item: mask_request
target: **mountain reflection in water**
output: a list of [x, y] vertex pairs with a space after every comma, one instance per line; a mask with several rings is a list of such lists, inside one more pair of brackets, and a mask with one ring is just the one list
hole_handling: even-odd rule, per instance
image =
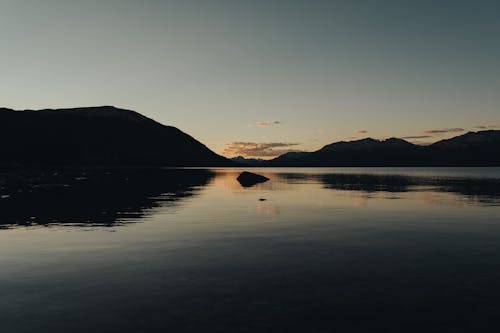
[[[142, 168], [100, 169], [63, 169], [25, 170], [0, 173], [0, 226], [31, 225], [113, 226], [131, 222], [153, 213], [153, 209], [159, 207], [177, 207], [185, 198], [196, 196], [202, 188], [208, 185], [227, 188], [232, 194], [249, 191], [270, 191], [275, 192], [294, 191], [299, 184], [312, 184], [324, 189], [360, 193], [355, 205], [365, 206], [367, 195], [377, 193], [392, 193], [390, 198], [397, 199], [397, 193], [416, 193], [423, 192], [430, 194], [448, 193], [461, 200], [467, 200], [471, 203], [479, 205], [500, 205], [500, 178], [456, 177], [387, 174], [325, 172], [291, 172], [278, 169], [260, 171], [272, 180], [249, 188], [243, 188], [236, 179], [241, 169], [178, 169]], [[280, 210], [269, 203], [261, 203], [258, 207], [259, 211], [267, 212]], [[434, 204], [441, 202], [431, 199]], [[427, 194], [426, 200], [431, 200]]]
[[214, 174], [207, 170], [161, 169], [157, 168], [139, 169], [122, 168], [124, 169], [99, 169], [25, 170], [0, 174], [0, 225], [36, 225], [58, 224], [111, 226], [142, 217], [155, 207], [176, 205], [185, 198], [197, 195], [197, 188], [208, 184]]
[[336, 190], [358, 191], [370, 193], [373, 192], [388, 192], [393, 193], [429, 191], [434, 192], [442, 192], [449, 193], [464, 197], [478, 204], [496, 205], [500, 203], [500, 179], [496, 178], [479, 178], [424, 176], [416, 176], [381, 174], [345, 174], [339, 173], [317, 174], [282, 173], [278, 175], [289, 183], [312, 182], [317, 182], [322, 184], [324, 188]]
[[[500, 169], [364, 169], [308, 168], [228, 169], [179, 169], [57, 170], [4, 172], [0, 177], [0, 218], [6, 230], [0, 230], [0, 291], [0, 319], [2, 332], [131, 332], [385, 332], [499, 332], [498, 313], [500, 306], [500, 222]], [[236, 179], [241, 172], [248, 169], [271, 179], [244, 189]], [[31, 224], [48, 225], [55, 227], [24, 227]]]

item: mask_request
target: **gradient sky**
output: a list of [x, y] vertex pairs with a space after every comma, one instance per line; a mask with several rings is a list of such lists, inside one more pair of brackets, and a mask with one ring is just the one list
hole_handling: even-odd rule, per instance
[[195, 137], [217, 152], [229, 155], [252, 151], [257, 155], [271, 155], [278, 150], [314, 150], [334, 141], [366, 137], [412, 137], [412, 142], [430, 142], [472, 130], [500, 127], [500, 1], [434, 1], [204, 0], [161, 1], [157, 0], [0, 0], [0, 106], [18, 109], [30, 109], [109, 105], [135, 110], [165, 124], [175, 126]]

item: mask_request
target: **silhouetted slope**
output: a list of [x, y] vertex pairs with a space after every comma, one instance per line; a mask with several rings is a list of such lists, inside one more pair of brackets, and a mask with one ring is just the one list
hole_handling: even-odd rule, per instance
[[428, 146], [419, 146], [398, 138], [392, 138], [384, 140], [377, 140], [370, 138], [347, 142], [343, 141], [330, 144], [314, 152], [290, 156], [285, 154], [270, 161], [265, 165], [272, 166], [500, 166], [500, 131], [483, 131], [479, 132], [472, 132], [450, 139], [440, 141]]
[[254, 166], [258, 166], [262, 165], [267, 161], [262, 159], [249, 158], [245, 158], [241, 156], [237, 156], [230, 159], [232, 161], [242, 165]]
[[316, 152], [309, 155], [306, 159], [316, 164], [330, 164], [334, 163], [340, 166], [355, 166], [370, 165], [374, 166], [383, 165], [409, 165], [417, 162], [415, 158], [419, 147], [401, 139], [397, 139], [393, 138], [381, 141], [368, 138], [360, 140], [348, 142], [341, 142], [328, 145]]
[[471, 132], [449, 139], [439, 141], [429, 146], [427, 152], [436, 163], [443, 164], [450, 164], [468, 166], [480, 165], [481, 166], [500, 166], [500, 131], [488, 130], [489, 131]]
[[403, 140], [393, 138], [381, 141], [369, 138], [365, 139], [347, 142], [342, 141], [325, 146], [319, 150], [311, 153], [304, 153], [300, 155], [295, 155], [294, 158], [285, 158], [279, 157], [270, 163], [272, 165], [279, 165], [281, 161], [291, 166], [364, 166], [368, 165], [372, 166], [399, 165], [410, 165], [416, 163], [416, 157], [419, 147]]
[[326, 152], [353, 151], [362, 151], [366, 150], [387, 149], [403, 149], [412, 148], [416, 146], [402, 139], [391, 138], [384, 140], [377, 140], [370, 138], [366, 138], [359, 140], [351, 141], [347, 142], [343, 141], [326, 145], [317, 152]]
[[292, 165], [293, 165], [297, 162], [299, 162], [311, 153], [305, 152], [289, 152], [279, 156], [274, 159], [267, 161], [266, 165], [269, 166]]
[[230, 166], [232, 162], [216, 154], [195, 139], [174, 127], [163, 125], [136, 112], [108, 106], [83, 108], [31, 111], [16, 111], [8, 109], [0, 109], [0, 153], [2, 164], [64, 164], [89, 165], [108, 164], [131, 165], [188, 166]]

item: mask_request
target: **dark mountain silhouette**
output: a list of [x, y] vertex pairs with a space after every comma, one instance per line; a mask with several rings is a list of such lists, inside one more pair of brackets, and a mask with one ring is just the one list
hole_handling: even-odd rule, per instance
[[239, 164], [252, 166], [256, 166], [263, 165], [266, 161], [267, 160], [256, 158], [245, 158], [241, 156], [239, 156], [231, 158], [231, 160]]
[[364, 139], [347, 142], [343, 141], [330, 144], [325, 146], [321, 148], [319, 152], [344, 151], [362, 150], [371, 149], [405, 149], [413, 147], [414, 145], [402, 139], [391, 138], [384, 140], [377, 140], [370, 138], [366, 138]]
[[134, 111], [120, 109], [110, 106], [35, 111], [31, 110], [19, 111], [0, 108], [0, 163], [4, 165], [139, 165], [172, 166], [229, 166], [235, 164], [229, 160], [216, 154], [195, 139], [174, 127], [163, 125]]
[[428, 146], [415, 145], [402, 139], [392, 138], [384, 140], [377, 140], [369, 138], [353, 141], [332, 143], [314, 152], [287, 153], [269, 161], [254, 159], [236, 158], [230, 160], [216, 154], [194, 138], [174, 127], [163, 125], [134, 111], [120, 109], [110, 106], [80, 108], [17, 111], [0, 107], [0, 166], [37, 165], [74, 165], [78, 166], [99, 165], [189, 166], [230, 166], [239, 164], [257, 166], [500, 166], [500, 131], [491, 131], [470, 132], [454, 138], [440, 141]]
[[500, 166], [500, 131], [491, 131], [470, 132], [454, 138], [439, 141], [429, 146], [422, 146], [413, 144], [402, 139], [394, 138], [383, 140], [377, 140], [370, 138], [346, 142], [342, 141], [327, 145], [317, 151], [309, 153], [284, 154], [265, 163], [266, 166], [400, 166]]
[[290, 165], [293, 165], [298, 162], [301, 163], [299, 162], [311, 154], [308, 152], [289, 152], [284, 154], [283, 154], [272, 160], [267, 162], [268, 165], [271, 166]]
[[427, 152], [434, 161], [439, 165], [445, 165], [451, 162], [455, 165], [468, 166], [500, 166], [500, 130], [487, 130], [489, 131], [471, 132], [449, 139], [439, 141], [428, 147]]
[[400, 139], [393, 138], [381, 141], [369, 138], [347, 142], [343, 141], [330, 144], [325, 146], [317, 151], [309, 153], [301, 153], [292, 155], [286, 154], [270, 161], [268, 165], [278, 166], [284, 164], [291, 166], [354, 166], [377, 165], [392, 165], [396, 164], [407, 165], [411, 165], [417, 162], [417, 157], [420, 147]]

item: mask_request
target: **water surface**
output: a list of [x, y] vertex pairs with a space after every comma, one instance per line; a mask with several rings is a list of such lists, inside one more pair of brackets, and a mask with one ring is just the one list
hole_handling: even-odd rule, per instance
[[253, 170], [271, 178], [268, 182], [248, 188], [242, 188], [236, 180], [240, 169], [28, 170], [0, 174], [0, 320], [4, 332], [308, 332], [454, 332], [493, 331], [499, 328], [497, 315], [500, 305], [500, 168], [419, 168], [415, 169], [399, 168], [275, 168]]

